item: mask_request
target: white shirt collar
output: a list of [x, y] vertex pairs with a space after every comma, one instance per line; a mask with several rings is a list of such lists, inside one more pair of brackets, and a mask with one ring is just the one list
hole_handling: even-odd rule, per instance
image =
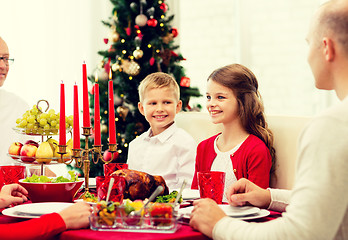
[[174, 123], [161, 133], [155, 136], [152, 135], [152, 131], [150, 127], [146, 134], [145, 140], [150, 141], [151, 139], [155, 140], [156, 139], [160, 142], [162, 143], [168, 140], [175, 132], [177, 128], [176, 123], [175, 125], [175, 121]]

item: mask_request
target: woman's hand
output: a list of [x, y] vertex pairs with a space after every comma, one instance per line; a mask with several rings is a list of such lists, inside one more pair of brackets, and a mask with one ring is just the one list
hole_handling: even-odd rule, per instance
[[24, 202], [28, 200], [27, 197], [28, 193], [27, 190], [18, 184], [10, 184], [8, 185], [4, 185], [1, 190], [0, 195], [0, 208], [4, 208], [9, 206], [12, 205], [22, 204]]
[[75, 229], [84, 228], [88, 226], [89, 224], [89, 220], [88, 218], [92, 211], [92, 209], [88, 203], [84, 202], [79, 202], [63, 210], [59, 213], [63, 219], [66, 225], [67, 230], [68, 229]]
[[219, 220], [226, 216], [226, 215], [221, 208], [217, 205], [215, 201], [211, 199], [205, 198], [206, 199], [202, 199], [194, 201], [193, 204], [194, 208], [191, 214], [190, 220], [190, 224], [193, 228], [198, 230], [204, 234], [211, 238], [212, 236], [212, 232], [215, 225]]
[[271, 199], [271, 195], [269, 190], [258, 187], [257, 185], [246, 179], [243, 178], [241, 179], [231, 185], [227, 191], [227, 199], [230, 205], [235, 206], [241, 206], [250, 204], [254, 206], [262, 208], [266, 208], [270, 205]]

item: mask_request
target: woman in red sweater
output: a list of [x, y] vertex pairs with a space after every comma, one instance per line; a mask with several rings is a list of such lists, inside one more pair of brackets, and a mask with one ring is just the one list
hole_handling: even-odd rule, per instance
[[[13, 239], [15, 240], [19, 239], [23, 240], [38, 239], [49, 239], [62, 232], [68, 229], [75, 229], [87, 227], [89, 223], [88, 217], [91, 212], [91, 208], [88, 203], [80, 202], [82, 203], [77, 203], [65, 209], [59, 213], [53, 213], [44, 215], [38, 218], [16, 223], [6, 224], [0, 224], [0, 239], [9, 240]], [[21, 186], [17, 184], [10, 184], [2, 187], [0, 194], [0, 208], [4, 208], [13, 205], [21, 204], [26, 201], [28, 192]]]
[[240, 178], [246, 178], [263, 188], [269, 187], [271, 169], [275, 159], [275, 151], [273, 147], [273, 133], [269, 130], [265, 120], [263, 103], [260, 95], [258, 91], [258, 83], [256, 78], [252, 72], [244, 66], [237, 64], [232, 64], [215, 70], [209, 77], [207, 83], [207, 109], [214, 124], [222, 123], [223, 127], [222, 132], [201, 142], [197, 148], [195, 172], [192, 184], [192, 189], [198, 189], [197, 178], [197, 172], [202, 171], [222, 171], [226, 173], [225, 185], [225, 189]]

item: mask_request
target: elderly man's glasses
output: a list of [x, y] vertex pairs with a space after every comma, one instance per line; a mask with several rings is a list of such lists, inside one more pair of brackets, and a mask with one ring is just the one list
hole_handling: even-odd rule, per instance
[[7, 57], [0, 57], [0, 61], [3, 60], [6, 66], [7, 64], [7, 66], [10, 65], [11, 65], [14, 61], [13, 57], [12, 59]]

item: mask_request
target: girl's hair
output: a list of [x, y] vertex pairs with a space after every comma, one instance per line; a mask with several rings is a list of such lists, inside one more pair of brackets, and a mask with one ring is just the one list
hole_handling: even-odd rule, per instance
[[208, 81], [211, 80], [220, 84], [232, 90], [234, 93], [237, 99], [239, 110], [239, 115], [242, 125], [247, 132], [256, 136], [264, 142], [269, 150], [272, 158], [272, 164], [271, 173], [274, 173], [275, 163], [275, 150], [273, 146], [274, 139], [273, 138], [273, 134], [269, 128], [264, 115], [264, 108], [261, 96], [258, 90], [258, 83], [254, 74], [245, 66], [238, 64], [232, 64], [223, 67], [216, 70], [208, 77]]

